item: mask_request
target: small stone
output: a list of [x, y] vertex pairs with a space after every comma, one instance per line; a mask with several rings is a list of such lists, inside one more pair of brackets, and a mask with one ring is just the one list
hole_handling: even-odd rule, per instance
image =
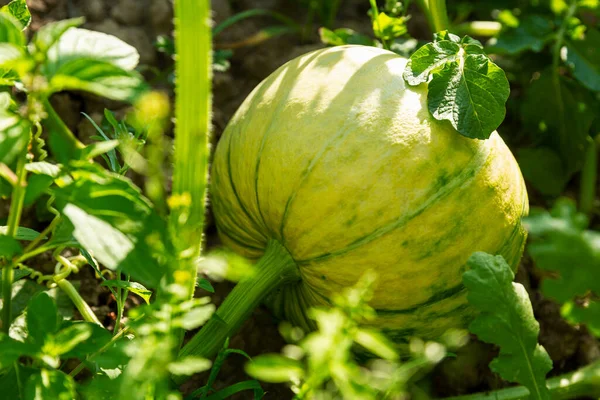
[[141, 25], [144, 19], [144, 12], [146, 8], [146, 2], [142, 0], [120, 0], [116, 6], [112, 10], [111, 14], [112, 18], [121, 23], [130, 26], [134, 26]]
[[102, 0], [87, 0], [82, 2], [81, 11], [86, 18], [88, 22], [94, 22], [101, 21], [105, 18], [106, 14], [105, 5]]

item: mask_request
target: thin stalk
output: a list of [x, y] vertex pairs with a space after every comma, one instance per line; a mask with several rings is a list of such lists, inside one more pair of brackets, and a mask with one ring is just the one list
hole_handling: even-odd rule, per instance
[[[370, 0], [370, 2], [372, 13], [372, 22], [376, 23], [378, 28], [379, 32], [383, 32], [379, 21], [379, 12], [376, 0]], [[389, 49], [389, 46], [384, 39], [380, 37], [379, 39], [381, 40], [382, 44], [385, 49]]]
[[[547, 380], [547, 386], [550, 392], [551, 399], [558, 400], [577, 398], [598, 398], [600, 395], [600, 360], [573, 372], [558, 376]], [[529, 392], [524, 386], [518, 386], [489, 392], [447, 398], [444, 400], [513, 400], [530, 398]]]
[[446, 0], [429, 0], [429, 12], [431, 15], [431, 19], [433, 26], [434, 33], [437, 32], [449, 29], [450, 25], [447, 13], [446, 4]]
[[580, 211], [589, 216], [591, 216], [596, 196], [597, 176], [598, 159], [596, 142], [589, 136], [587, 138], [587, 147], [581, 176], [580, 191]]
[[416, 0], [416, 2], [418, 6], [426, 17], [430, 28], [434, 33], [435, 31], [434, 23], [432, 17], [430, 10], [429, 1], [430, 0]]
[[59, 287], [65, 292], [72, 301], [86, 322], [94, 323], [102, 327], [103, 327], [102, 323], [99, 320], [93, 311], [87, 303], [83, 299], [72, 284], [66, 279], [61, 279], [56, 282]]
[[279, 242], [272, 240], [268, 243], [265, 253], [255, 266], [255, 273], [250, 277], [239, 282], [205, 326], [187, 343], [179, 353], [180, 357], [190, 355], [208, 358], [214, 357], [222, 347], [225, 340], [233, 335], [267, 295], [283, 284], [298, 281], [300, 277], [297, 265], [287, 250]]
[[[94, 353], [90, 355], [86, 358], [86, 361], [91, 361], [97, 356], [105, 351], [111, 346], [119, 339], [127, 333], [130, 327], [126, 327], [121, 330], [112, 337], [109, 342], [108, 342], [98, 350]], [[69, 374], [72, 378], [76, 376], [85, 368], [85, 364], [82, 362], [76, 366]]]
[[[18, 159], [16, 172], [17, 178], [17, 182], [13, 189], [10, 209], [8, 219], [6, 236], [15, 237], [20, 221], [22, 214], [27, 183], [26, 180], [27, 172], [25, 166], [27, 162], [27, 153], [25, 150]], [[11, 316], [12, 285], [14, 277], [14, 269], [13, 271], [14, 262], [10, 261], [4, 266], [2, 272], [2, 291], [3, 299], [2, 328], [3, 332], [8, 333], [10, 328]]]
[[197, 276], [195, 260], [201, 255], [203, 236], [208, 169], [210, 121], [210, 115], [212, 107], [211, 90], [212, 66], [212, 38], [210, 22], [210, 2], [194, 0], [178, 0], [174, 2], [175, 20], [176, 78], [174, 168], [172, 190], [172, 198], [181, 199], [181, 206], [172, 208], [169, 221], [170, 232], [180, 257], [176, 272], [179, 276], [186, 275], [185, 280], [189, 298], [193, 296]]

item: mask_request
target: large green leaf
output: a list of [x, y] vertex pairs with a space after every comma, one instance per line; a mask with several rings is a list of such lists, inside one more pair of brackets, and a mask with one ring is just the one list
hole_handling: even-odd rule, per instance
[[42, 26], [34, 36], [32, 42], [37, 51], [45, 55], [48, 51], [60, 38], [66, 31], [73, 27], [76, 27], [84, 23], [84, 18], [73, 18], [50, 23]]
[[0, 163], [3, 163], [7, 165], [12, 165], [16, 160], [26, 149], [30, 135], [30, 125], [28, 121], [15, 115], [11, 115], [0, 112]]
[[536, 52], [540, 52], [544, 47], [546, 43], [552, 39], [552, 24], [550, 20], [547, 16], [533, 14], [526, 16], [518, 22], [517, 27], [507, 28], [502, 31], [495, 42], [490, 48], [491, 52], [499, 53], [516, 54], [529, 50]]
[[529, 390], [532, 399], [549, 399], [550, 395], [545, 382], [545, 377], [552, 367], [552, 361], [543, 347], [537, 343], [539, 324], [535, 319], [530, 301], [525, 288], [520, 284], [513, 282], [514, 274], [510, 267], [501, 256], [494, 256], [477, 251], [468, 261], [469, 269], [463, 275], [463, 282], [468, 291], [468, 302], [481, 312], [470, 325], [469, 330], [485, 342], [498, 345], [500, 349], [499, 355], [490, 364], [491, 369], [499, 374], [503, 379], [521, 384]]
[[434, 35], [434, 43], [429, 43], [419, 49], [411, 56], [403, 75], [408, 85], [417, 85], [428, 82], [428, 92], [427, 101], [429, 110], [435, 119], [449, 121], [459, 133], [470, 138], [485, 139], [500, 125], [505, 115], [505, 104], [510, 92], [508, 81], [503, 71], [486, 56], [480, 43], [467, 36], [462, 39], [445, 31]]
[[590, 28], [586, 32], [583, 40], [569, 40], [566, 45], [565, 61], [573, 68], [573, 75], [585, 86], [589, 89], [595, 91], [600, 91], [600, 31]]
[[34, 296], [28, 303], [26, 318], [29, 337], [34, 339], [35, 343], [43, 344], [47, 337], [54, 334], [58, 329], [58, 324], [59, 318], [56, 305], [52, 298], [45, 292], [41, 292]]
[[165, 271], [166, 265], [174, 254], [169, 242], [165, 222], [155, 213], [150, 204], [130, 181], [120, 176], [85, 163], [77, 163], [81, 169], [71, 171], [74, 181], [65, 187], [54, 189], [57, 205], [74, 226], [74, 236], [84, 248], [90, 252], [104, 266], [113, 270], [122, 269], [147, 286], [155, 287]]

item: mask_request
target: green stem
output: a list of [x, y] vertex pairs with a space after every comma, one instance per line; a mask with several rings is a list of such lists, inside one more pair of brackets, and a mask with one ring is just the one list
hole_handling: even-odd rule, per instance
[[[553, 400], [559, 400], [586, 397], [584, 398], [598, 398], [600, 395], [600, 360], [573, 372], [558, 376], [547, 380], [547, 386]], [[445, 400], [510, 400], [525, 399], [529, 398], [529, 392], [524, 386], [517, 386], [499, 390], [469, 395], [446, 398]]]
[[[89, 362], [92, 361], [95, 357], [104, 352], [126, 333], [127, 333], [130, 327], [126, 327], [121, 330], [112, 337], [109, 342], [108, 342], [98, 350], [94, 353], [88, 356], [85, 361]], [[86, 363], [82, 362], [76, 366], [69, 374], [72, 378], [76, 376], [85, 368], [85, 364]]]
[[434, 33], [449, 29], [450, 25], [448, 18], [445, 0], [429, 0], [429, 11], [433, 25], [432, 27], [434, 31]]
[[298, 268], [288, 251], [279, 242], [272, 240], [268, 243], [265, 253], [255, 266], [255, 273], [250, 277], [243, 280], [238, 283], [209, 321], [183, 348], [180, 352], [180, 357], [190, 355], [211, 358], [220, 350], [225, 340], [233, 335], [267, 295], [283, 284], [300, 280]]
[[416, 0], [417, 6], [421, 9], [422, 13], [426, 16], [428, 24], [430, 28], [434, 33], [435, 31], [434, 23], [433, 21], [429, 6], [429, 0]]
[[[370, 0], [370, 2], [372, 13], [372, 21], [377, 23], [377, 27], [380, 33], [381, 31], [382, 33], [382, 28], [379, 21], [379, 11], [377, 5], [376, 0]], [[382, 44], [385, 49], [389, 49], [389, 46], [383, 38], [379, 37], [380, 41], [381, 40]]]
[[[27, 161], [27, 153], [25, 150], [18, 160], [16, 169], [17, 181], [13, 189], [10, 209], [8, 219], [6, 236], [15, 237], [20, 221], [22, 213], [27, 184], [26, 180], [27, 172], [25, 168]], [[12, 284], [14, 277], [14, 272], [13, 270], [14, 262], [7, 262], [2, 271], [2, 291], [3, 301], [2, 324], [2, 329], [5, 333], [9, 332], [11, 317]]]
[[470, 21], [454, 26], [452, 29], [453, 33], [460, 35], [464, 35], [484, 37], [493, 37], [500, 33], [502, 26], [499, 22], [493, 21]]
[[49, 235], [60, 221], [60, 216], [55, 216], [55, 217], [47, 227], [24, 249], [24, 253], [26, 254], [30, 252], [35, 249], [37, 245]]
[[83, 299], [72, 284], [66, 279], [61, 279], [56, 282], [59, 287], [67, 294], [81, 314], [85, 321], [89, 322], [94, 323], [102, 327], [103, 326], [95, 314], [87, 303]]
[[597, 172], [598, 163], [596, 142], [592, 138], [588, 136], [586, 141], [588, 142], [581, 176], [580, 191], [580, 211], [589, 216], [591, 216], [596, 196]]

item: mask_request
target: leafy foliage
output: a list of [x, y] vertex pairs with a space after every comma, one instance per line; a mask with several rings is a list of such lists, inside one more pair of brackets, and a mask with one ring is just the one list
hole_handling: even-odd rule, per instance
[[463, 135], [471, 138], [486, 139], [503, 121], [505, 114], [505, 103], [509, 94], [509, 86], [504, 72], [485, 55], [481, 43], [467, 36], [462, 39], [446, 31], [434, 34], [434, 42], [423, 46], [412, 55], [406, 67], [404, 78], [408, 84], [413, 86], [428, 82], [428, 107], [433, 117], [439, 120], [448, 120], [457, 131]]
[[539, 333], [539, 325], [533, 315], [533, 311], [525, 288], [517, 283], [513, 283], [514, 273], [501, 256], [494, 256], [479, 252], [472, 255], [468, 262], [469, 270], [463, 274], [463, 282], [468, 290], [468, 299], [470, 304], [482, 313], [469, 325], [469, 330], [486, 342], [500, 346], [500, 355], [490, 363], [491, 369], [501, 375], [504, 379], [524, 385], [534, 399], [550, 399], [550, 393], [546, 387], [545, 377], [552, 367], [552, 362], [544, 348], [537, 343], [537, 337]]

